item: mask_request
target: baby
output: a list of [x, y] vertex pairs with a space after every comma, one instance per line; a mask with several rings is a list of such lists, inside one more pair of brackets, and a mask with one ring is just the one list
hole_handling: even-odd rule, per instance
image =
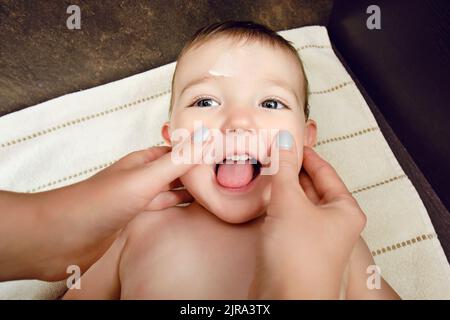
[[[187, 206], [171, 208], [155, 212], [143, 212], [130, 222], [110, 248], [80, 279], [81, 289], [67, 291], [64, 299], [246, 299], [255, 269], [255, 256], [258, 234], [270, 197], [272, 176], [261, 174], [263, 158], [252, 146], [236, 143], [231, 150], [225, 149], [224, 159], [229, 160], [218, 164], [200, 164], [179, 178], [195, 200]], [[162, 134], [167, 144], [173, 145], [173, 133], [178, 129], [186, 129], [192, 133], [195, 121], [200, 121], [205, 127], [217, 129], [224, 133], [226, 143], [238, 136], [254, 136], [258, 130], [285, 129], [293, 135], [299, 151], [305, 146], [314, 146], [316, 139], [316, 124], [308, 119], [307, 84], [301, 61], [296, 51], [289, 42], [266, 27], [248, 22], [227, 22], [200, 29], [180, 53], [173, 79], [169, 121], [162, 127]], [[382, 280], [380, 289], [370, 290], [367, 286], [367, 267], [374, 264], [371, 253], [361, 238], [353, 250], [342, 290], [344, 296], [349, 299], [398, 298], [386, 282]]]

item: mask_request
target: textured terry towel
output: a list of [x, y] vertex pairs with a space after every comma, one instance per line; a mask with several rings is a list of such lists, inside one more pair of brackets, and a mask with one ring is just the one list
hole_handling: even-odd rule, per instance
[[[401, 296], [406, 299], [427, 298], [450, 299], [450, 269], [425, 208], [410, 181], [405, 175], [388, 146], [375, 120], [362, 96], [332, 50], [326, 29], [322, 27], [306, 27], [279, 32], [283, 36], [294, 43], [304, 63], [310, 86], [311, 117], [318, 122], [318, 142], [315, 149], [334, 166], [356, 198], [368, 217], [368, 222], [363, 234], [383, 275]], [[122, 80], [64, 96], [0, 118], [0, 189], [24, 192], [34, 192], [52, 189], [85, 179], [130, 152], [161, 143], [160, 126], [167, 120], [171, 78], [176, 63], [172, 63]], [[64, 289], [64, 282], [52, 283], [26, 280], [0, 283], [0, 298], [49, 299], [57, 297]]]

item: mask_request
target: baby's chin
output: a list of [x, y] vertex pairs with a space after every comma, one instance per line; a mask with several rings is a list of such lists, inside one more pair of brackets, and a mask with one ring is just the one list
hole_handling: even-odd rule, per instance
[[186, 188], [198, 203], [220, 219], [226, 222], [236, 224], [248, 222], [264, 214], [270, 197], [270, 179], [266, 176], [260, 176], [251, 189], [243, 192], [227, 192], [220, 188], [217, 184], [214, 171], [209, 166], [201, 165], [196, 168], [192, 169], [180, 179]]
[[221, 199], [217, 199], [205, 201], [202, 199], [196, 199], [196, 201], [217, 217], [222, 220], [228, 223], [235, 224], [239, 224], [248, 222], [261, 216], [266, 213], [266, 207], [263, 203], [262, 199], [252, 199], [237, 201], [228, 201]]

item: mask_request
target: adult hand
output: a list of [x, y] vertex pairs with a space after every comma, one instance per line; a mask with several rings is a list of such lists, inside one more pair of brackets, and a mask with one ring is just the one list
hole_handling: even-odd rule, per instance
[[[84, 181], [65, 187], [49, 191], [31, 194], [25, 194], [1, 191], [0, 196], [0, 280], [32, 278], [55, 281], [66, 278], [68, 265], [78, 265], [83, 272], [91, 265], [107, 250], [123, 227], [138, 214], [145, 211], [160, 210], [184, 202], [190, 201], [191, 197], [186, 190], [170, 190], [181, 185], [178, 178], [183, 175], [201, 160], [202, 152], [193, 154], [200, 159], [189, 158], [191, 161], [173, 161], [169, 147], [154, 147], [149, 149], [129, 154], [114, 164]], [[209, 135], [209, 131], [201, 127], [195, 134], [193, 139], [187, 139], [177, 146], [183, 149], [193, 148], [195, 143], [204, 150], [209, 141], [205, 142]]]
[[249, 292], [249, 298], [268, 299], [338, 299], [341, 279], [353, 248], [365, 225], [366, 217], [334, 169], [311, 148], [305, 147], [303, 157], [303, 168], [305, 173], [298, 175], [298, 163], [296, 145], [288, 131], [280, 131], [278, 139], [281, 143], [275, 145], [275, 151], [279, 153], [279, 169], [272, 179], [271, 199], [262, 229], [257, 261], [256, 274]]

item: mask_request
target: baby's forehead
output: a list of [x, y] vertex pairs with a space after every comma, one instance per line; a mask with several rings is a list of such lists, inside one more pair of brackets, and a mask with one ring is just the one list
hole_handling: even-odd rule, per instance
[[[253, 53], [263, 52], [265, 56], [271, 56], [273, 61], [282, 61], [297, 62], [296, 57], [293, 57], [291, 52], [285, 48], [283, 48], [278, 44], [271, 43], [257, 39], [245, 39], [235, 38], [228, 36], [219, 36], [205, 40], [199, 43], [194, 44], [186, 49], [178, 60], [177, 64], [182, 64], [187, 61], [194, 60], [200, 57], [210, 56], [218, 58], [227, 52], [242, 53], [247, 52], [249, 55]], [[202, 64], [206, 61], [200, 61], [196, 60], [196, 64]], [[233, 58], [239, 58], [236, 54]], [[252, 56], [255, 58], [258, 56]]]
[[256, 80], [263, 77], [268, 78], [283, 79], [285, 82], [292, 83], [295, 87], [300, 86], [304, 78], [301, 65], [291, 52], [273, 44], [265, 43], [256, 40], [246, 41], [222, 37], [208, 40], [185, 51], [178, 61], [174, 77], [174, 81], [180, 89], [189, 82], [196, 78], [204, 77], [209, 75], [224, 76], [239, 76], [240, 79], [248, 78], [252, 78]]

